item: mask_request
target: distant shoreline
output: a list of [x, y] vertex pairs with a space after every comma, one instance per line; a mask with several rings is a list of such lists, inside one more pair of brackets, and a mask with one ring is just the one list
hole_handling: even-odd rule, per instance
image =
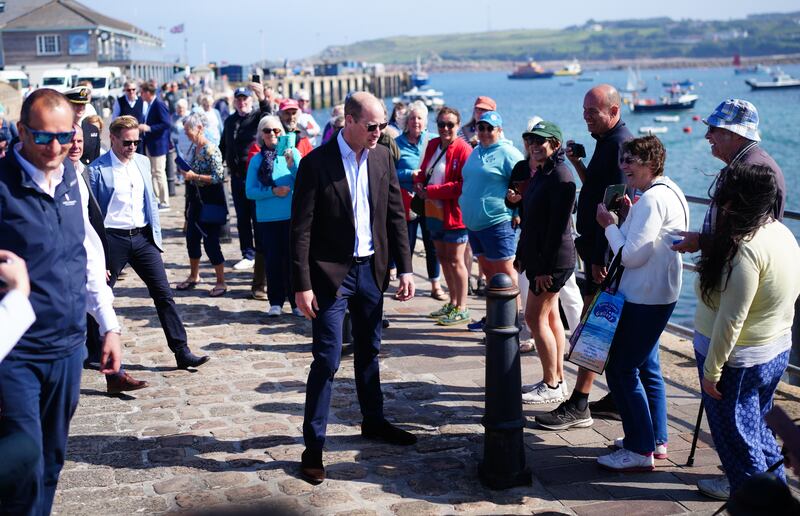
[[[645, 69], [672, 68], [732, 68], [732, 57], [700, 58], [675, 57], [669, 58], [619, 59], [599, 61], [595, 60], [579, 61], [584, 71], [625, 69], [630, 66]], [[441, 61], [437, 63], [429, 63], [426, 68], [428, 72], [435, 72], [512, 71], [518, 66], [525, 63], [521, 61], [477, 60], [475, 61]], [[800, 54], [741, 57], [741, 66], [754, 66], [758, 64], [769, 66], [800, 63]], [[568, 61], [564, 60], [549, 61], [537, 61], [546, 69], [559, 69]], [[387, 65], [387, 69], [396, 70], [408, 69], [411, 65]]]

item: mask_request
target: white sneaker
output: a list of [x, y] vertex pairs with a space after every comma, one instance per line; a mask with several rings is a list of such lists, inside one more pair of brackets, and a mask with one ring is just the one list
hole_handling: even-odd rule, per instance
[[723, 475], [715, 478], [698, 480], [697, 485], [699, 492], [707, 496], [718, 500], [727, 501], [730, 495], [730, 485], [727, 477]]
[[277, 317], [281, 315], [282, 313], [282, 307], [277, 305], [274, 305], [270, 307], [270, 308], [267, 315], [270, 317]]
[[[666, 443], [662, 444], [656, 444], [655, 450], [653, 454], [655, 459], [663, 460], [668, 458], [667, 444]], [[624, 443], [624, 437], [614, 439], [614, 446], [619, 449], [624, 449], [623, 441]]]
[[523, 393], [522, 398], [523, 403], [530, 404], [543, 404], [560, 402], [564, 400], [564, 396], [560, 387], [556, 387], [555, 389], [550, 388], [546, 383], [542, 382], [532, 391], [524, 394]]
[[562, 394], [564, 398], [564, 399], [568, 399], [570, 397], [571, 393], [568, 387], [568, 385], [566, 379], [564, 378], [560, 383]]
[[252, 259], [243, 258], [243, 259], [236, 263], [233, 267], [233, 269], [238, 271], [241, 270], [246, 270], [254, 268], [254, 260]]
[[302, 311], [297, 307], [296, 307], [292, 309], [292, 314], [295, 316], [300, 317], [304, 317], [304, 315]]
[[655, 469], [653, 455], [647, 456], [621, 448], [613, 453], [597, 457], [597, 461], [600, 466], [610, 470], [628, 472], [651, 471]]
[[543, 383], [543, 379], [542, 381], [532, 384], [524, 384], [521, 389], [522, 394], [523, 393], [528, 393], [537, 389], [539, 385]]

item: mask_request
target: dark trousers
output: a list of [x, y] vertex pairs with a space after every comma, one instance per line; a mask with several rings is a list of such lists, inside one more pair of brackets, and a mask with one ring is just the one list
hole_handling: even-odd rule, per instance
[[[33, 441], [36, 457], [34, 468], [27, 469], [21, 468], [18, 476], [13, 479], [13, 485], [7, 486], [0, 495], [0, 514], [37, 516], [50, 514], [59, 475], [64, 463], [70, 422], [79, 401], [83, 351], [79, 346], [72, 354], [58, 359], [38, 361], [6, 360], [0, 363], [0, 403], [2, 410], [0, 421], [0, 441]], [[13, 458], [3, 454], [0, 459], [3, 468], [15, 466]]]
[[245, 178], [238, 175], [231, 175], [231, 192], [237, 219], [237, 227], [241, 251], [243, 258], [251, 259], [255, 259], [254, 236], [253, 229], [256, 223], [255, 216], [255, 206], [254, 201], [250, 200], [246, 197], [245, 184]]
[[439, 279], [440, 275], [440, 266], [437, 257], [436, 250], [426, 223], [426, 217], [419, 215], [416, 219], [407, 223], [409, 240], [409, 249], [413, 255], [417, 238], [417, 228], [421, 228], [422, 239], [425, 251], [427, 275], [430, 281]]
[[188, 255], [190, 259], [200, 259], [202, 255], [201, 252], [201, 241], [211, 264], [215, 266], [224, 263], [224, 257], [221, 250], [220, 239], [221, 225], [201, 223], [197, 220], [187, 220], [186, 240]]
[[371, 260], [360, 264], [354, 263], [335, 297], [318, 296], [319, 311], [312, 323], [312, 351], [313, 359], [307, 382], [303, 434], [306, 447], [311, 450], [321, 451], [324, 445], [334, 375], [339, 367], [342, 342], [342, 329], [345, 312], [348, 308], [351, 316], [354, 352], [354, 370], [356, 388], [362, 415], [365, 421], [376, 422], [383, 420], [383, 400], [380, 383], [378, 355], [380, 350], [383, 296], [374, 279]]
[[176, 308], [171, 288], [168, 282], [163, 262], [159, 250], [152, 241], [147, 231], [131, 236], [123, 236], [107, 231], [110, 262], [108, 266], [111, 273], [110, 287], [114, 286], [118, 278], [119, 274], [126, 264], [130, 264], [134, 270], [146, 285], [150, 296], [154, 302], [161, 325], [166, 337], [169, 348], [173, 353], [177, 353], [187, 347], [187, 335], [183, 324]]
[[258, 252], [264, 256], [267, 282], [267, 290], [270, 306], [282, 306], [288, 297], [292, 308], [296, 306], [291, 287], [290, 264], [290, 255], [289, 251], [290, 241], [290, 220], [283, 221], [256, 222], [256, 243]]

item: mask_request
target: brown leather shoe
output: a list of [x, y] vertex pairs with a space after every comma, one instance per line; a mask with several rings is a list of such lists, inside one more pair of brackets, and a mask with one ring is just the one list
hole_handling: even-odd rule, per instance
[[150, 385], [145, 381], [141, 381], [135, 379], [124, 371], [123, 373], [116, 375], [106, 375], [107, 387], [107, 392], [113, 394], [120, 393], [124, 391], [132, 391], [142, 389], [147, 387]]
[[301, 458], [301, 469], [300, 467], [301, 478], [313, 485], [317, 485], [323, 482], [326, 478], [325, 471], [322, 461], [322, 451], [317, 452], [307, 449], [303, 451]]

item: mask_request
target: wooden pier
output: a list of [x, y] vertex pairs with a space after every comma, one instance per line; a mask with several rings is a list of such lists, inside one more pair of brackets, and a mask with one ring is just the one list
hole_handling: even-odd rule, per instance
[[375, 75], [367, 74], [353, 74], [330, 76], [293, 76], [277, 79], [268, 79], [263, 82], [287, 97], [291, 97], [299, 90], [304, 90], [309, 93], [313, 109], [325, 108], [343, 102], [349, 91], [369, 91], [379, 98], [398, 96], [410, 88], [410, 75], [406, 72], [389, 72]]

